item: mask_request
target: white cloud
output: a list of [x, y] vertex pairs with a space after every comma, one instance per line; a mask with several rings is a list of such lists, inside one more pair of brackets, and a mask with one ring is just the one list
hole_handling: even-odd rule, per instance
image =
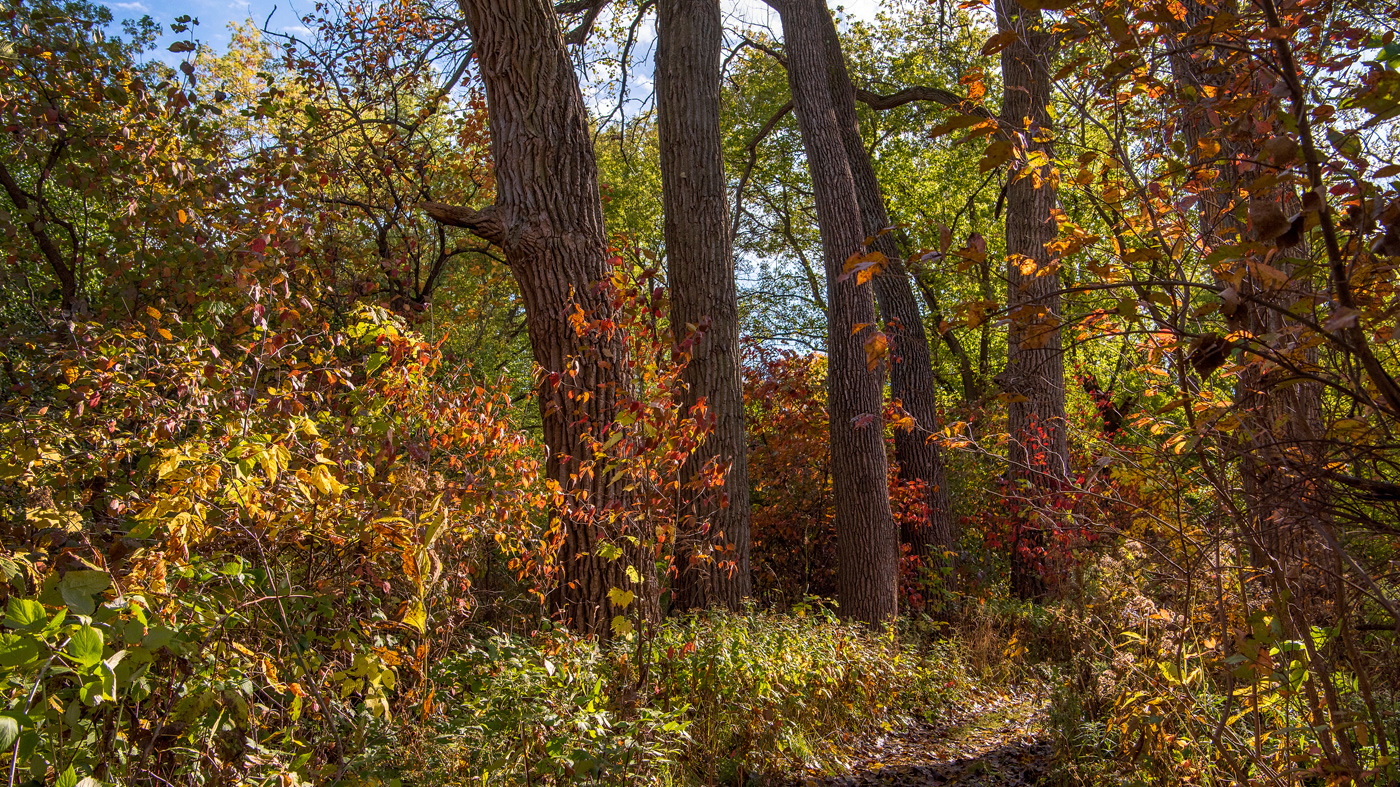
[[120, 2], [118, 3], [112, 3], [108, 4], [110, 8], [131, 12], [140, 12], [145, 13], [149, 11], [148, 7], [144, 4], [140, 2]]
[[312, 31], [307, 27], [300, 25], [293, 26], [283, 26], [281, 31], [298, 36], [310, 37], [312, 35]]

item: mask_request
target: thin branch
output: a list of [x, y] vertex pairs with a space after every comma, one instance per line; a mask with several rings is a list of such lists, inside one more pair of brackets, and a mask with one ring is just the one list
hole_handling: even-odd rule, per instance
[[771, 117], [764, 124], [750, 141], [747, 147], [748, 157], [746, 164], [736, 189], [734, 209], [734, 215], [731, 232], [731, 237], [737, 236], [740, 219], [742, 215], [742, 204], [745, 188], [756, 163], [758, 146], [774, 129], [779, 122], [789, 113], [793, 110], [793, 103], [790, 99]]

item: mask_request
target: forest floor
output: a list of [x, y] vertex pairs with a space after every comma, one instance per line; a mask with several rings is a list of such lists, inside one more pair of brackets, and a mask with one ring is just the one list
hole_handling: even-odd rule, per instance
[[809, 776], [798, 782], [805, 787], [1016, 787], [1038, 783], [1050, 767], [1053, 753], [1045, 727], [1048, 696], [1042, 687], [1034, 686], [1025, 689], [996, 691], [974, 696], [950, 722], [916, 725], [873, 740], [858, 756], [850, 773], [837, 776]]

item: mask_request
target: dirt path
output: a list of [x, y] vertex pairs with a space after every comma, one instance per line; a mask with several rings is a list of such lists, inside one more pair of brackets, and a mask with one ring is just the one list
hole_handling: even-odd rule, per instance
[[1046, 696], [1040, 692], [1029, 690], [1022, 692], [995, 693], [974, 698], [954, 722], [942, 725], [921, 725], [876, 741], [850, 774], [834, 777], [808, 777], [800, 783], [806, 787], [896, 787], [957, 786], [1016, 787], [1038, 783], [1049, 767], [1052, 751], [1044, 731]]

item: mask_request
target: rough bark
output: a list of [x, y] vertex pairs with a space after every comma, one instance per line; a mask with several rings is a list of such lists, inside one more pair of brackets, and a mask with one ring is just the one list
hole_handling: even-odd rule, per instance
[[680, 611], [719, 604], [735, 611], [750, 591], [750, 511], [737, 295], [728, 218], [720, 120], [720, 74], [723, 28], [718, 0], [659, 0], [655, 76], [667, 263], [672, 305], [670, 317], [676, 339], [691, 356], [682, 378], [688, 386], [684, 407], [691, 408], [703, 401], [714, 420], [714, 431], [683, 467], [682, 487], [686, 495], [705, 464], [714, 459], [729, 466], [722, 495], [701, 496], [688, 508], [676, 533], [677, 576], [672, 586], [673, 605]]
[[888, 231], [891, 223], [875, 170], [860, 130], [855, 88], [848, 74], [835, 21], [829, 13], [822, 14], [830, 88], [837, 121], [848, 159], [866, 236], [875, 238], [871, 248], [884, 254], [888, 261], [873, 280], [873, 289], [882, 322], [890, 339], [890, 394], [917, 423], [913, 430], [895, 430], [895, 455], [900, 477], [924, 483], [927, 516], [920, 521], [902, 522], [900, 537], [913, 555], [942, 562], [941, 552], [953, 542], [954, 534], [943, 460], [937, 444], [930, 439], [938, 427], [937, 387], [932, 367], [929, 343], [917, 301], [894, 234]]
[[863, 220], [828, 81], [826, 49], [822, 30], [827, 12], [821, 0], [767, 0], [782, 18], [790, 87], [815, 195], [828, 289], [828, 387], [831, 455], [838, 559], [838, 596], [843, 616], [878, 625], [893, 617], [897, 610], [898, 543], [888, 496], [888, 470], [879, 420], [882, 392], [881, 375], [867, 367], [866, 343], [874, 334], [875, 311], [870, 284], [859, 284], [854, 276], [841, 281], [845, 260], [863, 252]]
[[[542, 372], [538, 391], [545, 441], [549, 449], [547, 472], [565, 491], [568, 500], [560, 512], [562, 577], [554, 597], [558, 613], [575, 630], [605, 634], [613, 615], [625, 613], [606, 598], [610, 588], [633, 589], [644, 616], [655, 616], [654, 570], [648, 553], [628, 548], [626, 558], [609, 561], [598, 553], [604, 543], [627, 547], [624, 537], [637, 524], [612, 515], [626, 506], [621, 484], [603, 472], [591, 472], [592, 446], [614, 419], [625, 376], [625, 345], [620, 335], [581, 332], [568, 318], [580, 311], [592, 320], [613, 317], [611, 301], [596, 285], [608, 277], [607, 246], [588, 116], [552, 5], [544, 0], [459, 0], [472, 34], [487, 95], [497, 192], [496, 205], [483, 212], [437, 205], [424, 206], [437, 221], [467, 228], [501, 247], [524, 300], [533, 355]], [[624, 572], [630, 562], [643, 576], [643, 588], [632, 585]]]
[[[1048, 164], [1033, 170], [1012, 171], [1006, 194], [1007, 305], [1010, 318], [1007, 367], [996, 382], [1008, 394], [1009, 480], [1013, 495], [1031, 494], [1024, 507], [1034, 507], [1037, 498], [1062, 488], [1068, 468], [1060, 313], [1058, 263], [1045, 247], [1058, 233], [1051, 213], [1058, 199]], [[1016, 0], [996, 0], [998, 31], [1015, 31], [1019, 37], [1002, 51], [1001, 62], [1005, 90], [1001, 118], [1027, 154], [1038, 151], [1052, 156], [1048, 61], [1051, 42], [1039, 11], [1022, 7]], [[1013, 591], [1023, 599], [1042, 595], [1045, 589], [1037, 555], [1045, 541], [1036, 516], [1022, 519], [1011, 557]]]

